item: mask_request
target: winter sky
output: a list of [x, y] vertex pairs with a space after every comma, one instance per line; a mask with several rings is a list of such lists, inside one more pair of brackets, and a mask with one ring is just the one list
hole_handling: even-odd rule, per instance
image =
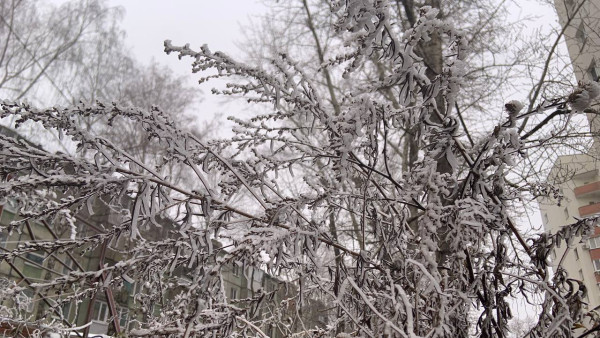
[[126, 44], [131, 47], [136, 58], [144, 63], [148, 63], [153, 60], [171, 67], [177, 74], [190, 75], [190, 84], [199, 88], [203, 91], [202, 104], [197, 107], [194, 115], [201, 120], [209, 120], [216, 112], [227, 116], [232, 115], [233, 111], [239, 109], [239, 105], [233, 104], [226, 104], [222, 98], [217, 98], [210, 95], [210, 89], [214, 86], [209, 83], [201, 86], [197, 84], [198, 75], [191, 75], [191, 59], [179, 60], [176, 55], [165, 55], [163, 41], [170, 38], [175, 46], [189, 43], [192, 48], [197, 50], [201, 45], [207, 44], [212, 51], [220, 50], [231, 56], [241, 56], [241, 52], [235, 43], [243, 41], [242, 26], [250, 24], [251, 19], [256, 19], [266, 11], [260, 0], [233, 0], [221, 1], [199, 0], [175, 0], [171, 1], [145, 0], [109, 0], [108, 5], [113, 6], [120, 6], [126, 11], [121, 25], [127, 33]]
[[[187, 75], [191, 74], [190, 59], [181, 61], [174, 55], [166, 55], [163, 50], [163, 40], [168, 39], [172, 40], [174, 45], [182, 45], [189, 43], [192, 48], [197, 48], [206, 43], [212, 51], [220, 50], [232, 56], [241, 56], [242, 54], [236, 44], [244, 40], [243, 27], [251, 24], [251, 20], [259, 20], [259, 16], [267, 12], [265, 4], [270, 0], [229, 0], [225, 1], [203, 0], [176, 0], [170, 1], [148, 0], [108, 0], [109, 6], [120, 6], [126, 11], [121, 25], [127, 33], [126, 43], [132, 50], [137, 59], [145, 63], [155, 60], [160, 63], [169, 65], [178, 74]], [[198, 76], [190, 75], [190, 84], [203, 90], [202, 103], [193, 114], [201, 120], [209, 120], [216, 112], [227, 116], [231, 115], [241, 107], [235, 104], [225, 104], [222, 98], [215, 98], [209, 94], [213, 84], [196, 85]], [[514, 1], [514, 15], [518, 17], [533, 15], [538, 16], [537, 25], [556, 21], [554, 10], [549, 5], [540, 5], [541, 0]]]

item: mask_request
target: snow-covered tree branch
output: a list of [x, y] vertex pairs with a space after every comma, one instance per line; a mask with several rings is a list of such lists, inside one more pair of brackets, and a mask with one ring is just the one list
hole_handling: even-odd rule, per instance
[[[503, 119], [478, 138], [465, 142], [456, 104], [470, 66], [466, 61], [469, 38], [440, 17], [437, 8], [421, 6], [409, 28], [400, 33], [388, 1], [332, 1], [333, 24], [345, 41], [338, 54], [318, 66], [338, 83], [352, 83], [348, 91], [336, 91], [335, 102], [290, 54], [279, 54], [260, 67], [239, 62], [223, 53], [165, 42], [165, 52], [193, 59], [192, 69], [206, 81], [216, 78], [233, 79], [216, 94], [242, 96], [266, 111], [247, 120], [236, 118], [233, 138], [207, 141], [183, 129], [162, 109], [133, 108], [115, 103], [80, 104], [67, 108], [37, 108], [23, 102], [1, 101], [0, 118], [15, 117], [17, 124], [32, 121], [76, 143], [77, 155], [52, 153], [23, 141], [0, 134], [0, 198], [15, 205], [19, 215], [4, 232], [29, 232], [30, 239], [0, 254], [2, 263], [40, 250], [50, 256], [98, 249], [120, 251], [122, 260], [90, 270], [79, 267], [44, 280], [30, 284], [36, 293], [51, 299], [59, 290], [71, 293], [50, 303], [53, 309], [135, 281], [142, 288], [136, 296], [146, 314], [128, 336], [264, 336], [265, 325], [275, 326], [284, 336], [383, 337], [466, 337], [474, 333], [483, 337], [506, 337], [512, 316], [510, 300], [522, 296], [540, 307], [540, 314], [530, 334], [536, 337], [571, 337], [573, 325], [583, 319], [581, 288], [559, 271], [553, 274], [547, 264], [551, 248], [589, 237], [596, 220], [590, 218], [567, 226], [558, 233], [529, 237], [521, 233], [510, 211], [523, 192], [509, 184], [511, 169], [545, 143], [526, 143], [550, 124], [556, 131], [543, 142], [564, 135], [572, 114], [583, 111], [600, 92], [598, 83], [583, 83], [574, 91], [544, 102], [525, 112], [523, 103], [513, 100], [497, 108]], [[223, 286], [222, 272], [233, 264], [265, 270], [280, 277], [282, 286], [274, 290], [261, 289], [244, 299], [229, 300]], [[106, 119], [108, 125], [134, 124], [153, 149], [162, 149], [156, 156], [138, 157], [125, 144], [108, 139], [102, 132], [81, 126], [81, 119]], [[410, 167], [404, 166], [389, 144], [391, 137], [409, 130], [416, 151]], [[302, 309], [315, 299], [327, 304], [328, 325], [307, 327]], [[376, 55], [390, 65], [382, 77], [365, 81], [359, 70]], [[82, 219], [93, 219], [105, 213], [109, 219], [91, 233], [81, 232], [74, 224]], [[30, 223], [42, 224], [51, 232], [64, 235], [49, 239], [34, 239]], [[432, 38], [444, 40], [437, 47], [441, 55], [423, 54]], [[21, 287], [9, 284], [0, 296], [17, 299]], [[519, 131], [519, 123], [535, 115], [542, 120]], [[164, 169], [176, 164], [184, 181]], [[539, 185], [526, 186], [534, 194], [549, 193]], [[442, 62], [436, 70], [427, 58], [436, 56]], [[57, 319], [50, 327], [63, 331], [66, 324]], [[28, 320], [9, 311], [12, 321]], [[152, 314], [152, 304], [160, 304], [160, 314]]]

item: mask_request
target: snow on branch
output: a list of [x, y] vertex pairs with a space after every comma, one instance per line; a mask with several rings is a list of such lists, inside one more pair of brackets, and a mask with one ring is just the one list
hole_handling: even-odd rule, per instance
[[[466, 40], [462, 33], [439, 18], [436, 8], [422, 7], [414, 26], [398, 35], [388, 1], [335, 1], [336, 27], [348, 50], [318, 66], [320, 72], [328, 71], [350, 90], [340, 92], [340, 100], [332, 100], [319, 80], [311, 77], [292, 56], [281, 53], [264, 68], [245, 64], [203, 46], [197, 51], [165, 41], [165, 52], [193, 59], [192, 70], [202, 75], [201, 82], [222, 77], [232, 81], [215, 94], [242, 96], [250, 103], [270, 103], [271, 109], [248, 120], [236, 118], [233, 138], [206, 141], [182, 129], [158, 108], [147, 110], [112, 103], [80, 104], [67, 108], [39, 109], [25, 103], [1, 101], [0, 118], [15, 117], [18, 125], [32, 120], [69, 138], [76, 146], [74, 154], [55, 154], [10, 137], [0, 136], [0, 198], [14, 202], [17, 216], [6, 231], [26, 234], [30, 238], [0, 254], [0, 261], [6, 262], [35, 253], [44, 253], [46, 259], [61, 262], [64, 254], [101, 253], [113, 258], [88, 271], [75, 267], [63, 276], [48, 268], [46, 280], [29, 283], [42, 297], [52, 297], [59, 290], [72, 290], [72, 294], [53, 307], [137, 283], [134, 299], [141, 310], [139, 325], [128, 333], [132, 336], [265, 336], [264, 328], [275, 327], [284, 334], [336, 336], [466, 337], [473, 329], [483, 336], [506, 337], [511, 314], [510, 299], [518, 293], [526, 298], [539, 291], [545, 294], [537, 330], [567, 336], [571, 325], [581, 319], [582, 294], [564, 291], [565, 282], [559, 273], [552, 282], [547, 260], [548, 249], [568, 237], [585, 237], [589, 232], [589, 219], [548, 238], [526, 239], [512, 219], [511, 208], [521, 197], [509, 183], [509, 171], [530, 152], [525, 140], [538, 129], [521, 136], [515, 121], [552, 110], [569, 114], [566, 97], [544, 103], [533, 111], [521, 113], [522, 103], [513, 100], [501, 108], [504, 119], [471, 146], [463, 144], [455, 105], [466, 71]], [[154, 156], [139, 157], [134, 151], [81, 126], [80, 118], [105, 118], [109, 127], [117, 120], [126, 120], [141, 127], [143, 139], [161, 151]], [[249, 286], [247, 297], [236, 299], [225, 289], [227, 275], [239, 266]], [[326, 304], [330, 324], [319, 328], [302, 326], [310, 311], [303, 308], [316, 301]], [[359, 70], [376, 56], [389, 62], [392, 72], [369, 82]], [[448, 42], [439, 49], [439, 65], [431, 65], [423, 53], [423, 45], [437, 39]], [[255, 286], [250, 273], [270, 274], [278, 287]], [[391, 147], [409, 139], [416, 153], [390, 152]], [[393, 88], [393, 100], [380, 94], [386, 88]], [[51, 237], [34, 235], [44, 225]], [[166, 168], [177, 167], [180, 180]], [[578, 109], [580, 99], [568, 101]], [[160, 315], [151, 311], [160, 304]]]

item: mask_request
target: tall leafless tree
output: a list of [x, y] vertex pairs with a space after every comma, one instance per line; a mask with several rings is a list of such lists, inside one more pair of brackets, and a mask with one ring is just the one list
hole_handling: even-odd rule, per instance
[[[0, 117], [15, 116], [19, 122], [36, 121], [48, 129], [57, 128], [77, 143], [80, 156], [50, 153], [9, 137], [0, 136], [1, 174], [0, 197], [10, 199], [20, 207], [22, 217], [5, 230], [17, 231], [33, 219], [61, 227], [59, 213], [79, 213], [92, 200], [103, 199], [111, 210], [118, 210], [123, 219], [95, 235], [75, 234], [69, 239], [29, 241], [1, 255], [4, 262], [39, 249], [48, 253], [106, 245], [124, 235], [132, 242], [125, 259], [92, 272], [72, 271], [67, 276], [32, 285], [43, 295], [51, 295], [55, 288], [72, 288], [77, 297], [105, 290], [127, 278], [145, 285], [139, 297], [146, 308], [170, 295], [161, 312], [127, 334], [131, 336], [266, 336], [262, 329], [267, 322], [286, 335], [350, 337], [466, 337], [472, 329], [481, 337], [507, 337], [511, 315], [510, 298], [543, 294], [540, 315], [529, 334], [538, 337], [571, 337], [573, 328], [585, 315], [579, 283], [551, 273], [547, 256], [555, 246], [590, 235], [597, 219], [583, 219], [554, 233], [526, 238], [512, 219], [510, 209], [521, 201], [519, 191], [509, 183], [509, 170], [545, 144], [527, 144], [530, 137], [549, 142], [564, 136], [571, 119], [559, 119], [587, 108], [569, 92], [527, 110], [519, 100], [494, 108], [501, 120], [476, 139], [464, 141], [457, 103], [469, 72], [468, 35], [454, 27], [437, 5], [413, 8], [412, 19], [405, 24], [394, 14], [396, 2], [352, 0], [331, 2], [331, 21], [341, 38], [337, 52], [307, 66], [295, 60], [293, 53], [276, 53], [261, 66], [249, 66], [204, 46], [197, 50], [165, 41], [165, 51], [193, 59], [193, 72], [205, 73], [203, 80], [222, 77], [240, 79], [215, 92], [225, 95], [243, 95], [251, 103], [270, 104], [273, 108], [246, 121], [235, 117], [235, 137], [207, 142], [177, 127], [167, 113], [113, 104], [79, 105], [68, 108], [37, 109], [26, 103], [1, 101]], [[256, 316], [260, 305], [271, 301], [273, 293], [266, 290], [236, 304], [226, 300], [220, 270], [233, 262], [270, 270], [298, 286], [299, 292], [273, 307], [297, 318], [291, 324], [288, 315]], [[184, 165], [198, 184], [195, 188], [162, 173], [152, 160], [142, 161], [121, 146], [80, 127], [79, 117], [129, 120], [140, 126], [150, 141], [163, 148], [162, 161]], [[331, 321], [325, 329], [305, 326], [300, 311], [307, 297], [318, 297], [331, 307]], [[415, 159], [403, 169], [390, 147], [391, 136], [409, 131]], [[145, 235], [154, 228], [159, 217], [171, 219], [175, 227], [167, 239]], [[384, 60], [388, 71], [366, 82], [361, 69], [372, 66], [373, 59]], [[598, 83], [582, 83], [575, 95], [600, 96]], [[359, 230], [350, 242], [331, 228]], [[20, 289], [9, 286], [3, 294], [18, 301]], [[174, 270], [188, 268], [188, 280], [178, 280]], [[319, 68], [329, 75], [316, 77], [310, 70]], [[544, 128], [554, 129], [550, 137], [540, 135]], [[214, 247], [213, 239], [224, 241], [226, 247]], [[468, 310], [474, 311], [477, 320], [469, 321]], [[61, 331], [59, 322], [49, 327]]]

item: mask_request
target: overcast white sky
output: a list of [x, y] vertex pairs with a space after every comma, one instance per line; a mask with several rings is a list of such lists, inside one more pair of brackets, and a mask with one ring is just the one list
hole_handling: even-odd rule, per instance
[[[241, 54], [235, 43], [242, 40], [240, 25], [249, 24], [249, 18], [256, 17], [266, 11], [260, 0], [230, 0], [224, 1], [198, 0], [194, 1], [185, 0], [160, 1], [156, 0], [109, 0], [108, 5], [113, 6], [122, 6], [125, 10], [125, 15], [121, 25], [127, 33], [127, 42], [137, 59], [147, 64], [153, 59], [169, 66], [178, 74], [191, 75], [191, 59], [180, 60], [174, 55], [165, 55], [163, 43], [166, 39], [172, 40], [174, 45], [183, 45], [189, 42], [192, 48], [197, 49], [204, 44], [208, 44], [211, 50], [220, 50], [232, 56], [237, 56]], [[227, 116], [232, 114], [234, 108], [240, 108], [233, 104], [224, 104], [223, 99], [210, 96], [210, 89], [213, 85], [209, 83], [201, 86], [197, 84], [198, 76], [190, 75], [190, 84], [199, 88], [205, 93], [202, 97], [203, 101], [194, 115], [201, 120], [210, 119], [216, 113], [221, 113]]]
[[[249, 24], [249, 18], [254, 18], [266, 12], [261, 0], [174, 0], [170, 1], [148, 0], [108, 0], [109, 6], [120, 6], [125, 9], [125, 15], [121, 25], [127, 33], [127, 43], [139, 61], [147, 63], [153, 59], [162, 64], [167, 64], [178, 74], [191, 74], [190, 60], [181, 61], [174, 55], [167, 56], [163, 51], [163, 41], [170, 38], [176, 46], [188, 43], [195, 49], [206, 43], [213, 50], [223, 51], [232, 56], [241, 55], [235, 43], [244, 40], [239, 25]], [[203, 102], [195, 115], [202, 120], [209, 119], [216, 113], [222, 113], [227, 116], [240, 109], [240, 105], [224, 104], [222, 98], [216, 98], [209, 94], [213, 84], [206, 84], [201, 87], [196, 84], [197, 76], [192, 75], [189, 83], [203, 89]], [[555, 22], [554, 11], [548, 6], [539, 6], [539, 0], [521, 0], [514, 7], [514, 15], [520, 17], [530, 14], [538, 15], [542, 21]]]
[[[200, 86], [197, 83], [198, 76], [191, 75], [190, 59], [181, 61], [174, 55], [166, 55], [163, 51], [163, 40], [170, 39], [176, 45], [190, 44], [195, 49], [206, 43], [213, 51], [220, 50], [232, 56], [242, 55], [235, 43], [243, 41], [244, 37], [241, 31], [241, 26], [250, 24], [250, 18], [256, 19], [267, 11], [263, 3], [270, 0], [107, 0], [108, 6], [120, 6], [126, 11], [120, 26], [127, 32], [126, 42], [137, 59], [146, 64], [153, 60], [171, 67], [177, 74], [190, 75], [190, 85], [200, 88], [204, 92], [202, 104], [196, 109], [196, 116], [201, 120], [210, 119], [216, 113], [221, 113], [226, 116], [232, 115], [242, 107], [235, 104], [225, 104], [223, 98], [210, 96], [211, 83]], [[540, 5], [546, 0], [512, 0], [513, 17], [522, 17], [533, 14], [539, 18], [532, 28], [543, 27], [556, 21], [554, 10], [550, 5]], [[48, 0], [58, 5], [68, 0]]]
[[[125, 15], [122, 26], [127, 33], [127, 40], [138, 59], [146, 62], [154, 58], [159, 62], [177, 66], [179, 62], [173, 62], [175, 58], [166, 56], [163, 52], [163, 41], [170, 38], [176, 44], [189, 43], [193, 46], [197, 47], [205, 43], [209, 45], [212, 50], [221, 50], [233, 55], [237, 52], [236, 41], [241, 41], [243, 37], [240, 30], [240, 24], [249, 23], [248, 18], [254, 18], [265, 13], [265, 7], [260, 0], [229, 0], [225, 1], [213, 0], [174, 0], [170, 1], [148, 0], [109, 0], [108, 4], [112, 6], [119, 6], [125, 9]], [[554, 12], [551, 7], [539, 5], [540, 0], [521, 0], [514, 7], [514, 15], [522, 17], [529, 14], [537, 15], [545, 21], [555, 21]]]
[[139, 59], [146, 62], [153, 58], [162, 63], [179, 64], [171, 61], [177, 57], [167, 57], [163, 51], [163, 40], [172, 39], [175, 44], [189, 43], [196, 47], [206, 43], [214, 50], [221, 50], [233, 54], [237, 49], [234, 43], [240, 34], [239, 23], [247, 22], [249, 17], [254, 17], [264, 12], [264, 8], [258, 0], [230, 0], [224, 1], [198, 0], [194, 1], [186, 0], [159, 1], [154, 0], [109, 0], [108, 4], [112, 6], [120, 6], [126, 10], [122, 25], [127, 33], [127, 41]]

